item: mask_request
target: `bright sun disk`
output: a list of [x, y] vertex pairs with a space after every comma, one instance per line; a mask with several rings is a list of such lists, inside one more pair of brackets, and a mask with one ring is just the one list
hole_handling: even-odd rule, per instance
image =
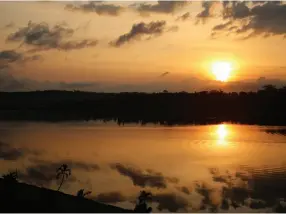
[[231, 71], [233, 70], [232, 65], [230, 62], [214, 62], [211, 67], [212, 72], [215, 76], [216, 80], [224, 82], [228, 80], [230, 76]]

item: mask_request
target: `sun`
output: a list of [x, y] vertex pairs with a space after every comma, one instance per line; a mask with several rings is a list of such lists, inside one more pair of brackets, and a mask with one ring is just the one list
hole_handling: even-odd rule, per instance
[[212, 73], [213, 73], [216, 79], [216, 80], [220, 81], [225, 82], [228, 80], [233, 69], [232, 67], [232, 63], [225, 61], [216, 61], [218, 62], [214, 62], [211, 66]]

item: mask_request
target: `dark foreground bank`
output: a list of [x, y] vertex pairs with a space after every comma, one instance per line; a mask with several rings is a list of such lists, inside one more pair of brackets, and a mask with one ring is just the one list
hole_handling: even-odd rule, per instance
[[205, 124], [209, 124], [227, 122], [246, 124], [271, 125], [286, 125], [286, 87], [278, 89], [273, 86], [265, 86], [264, 89], [254, 92], [226, 93], [222, 91], [205, 91], [193, 93], [179, 92], [181, 93], [170, 93], [166, 92], [160, 93], [99, 93], [72, 91], [46, 91], [24, 92], [16, 92], [12, 93], [0, 92], [0, 120], [18, 120], [41, 121], [96, 120], [111, 121], [115, 121], [120, 125], [126, 123], [137, 123], [141, 124], [152, 123], [166, 125]]
[[43, 213], [47, 212], [52, 213], [58, 212], [65, 213], [118, 213], [129, 213], [133, 212], [133, 211], [101, 203], [81, 197], [65, 194], [61, 192], [22, 183], [14, 182], [7, 182], [0, 178], [0, 213], [7, 212], [34, 212]]

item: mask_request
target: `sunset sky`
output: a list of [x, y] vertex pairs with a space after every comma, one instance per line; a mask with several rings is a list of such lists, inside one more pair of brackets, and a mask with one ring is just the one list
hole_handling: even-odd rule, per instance
[[[141, 91], [152, 92], [161, 91], [165, 89], [171, 91], [195, 91], [215, 89], [222, 89], [228, 91], [255, 90], [265, 84], [286, 85], [286, 39], [286, 4], [277, 2], [189, 2], [160, 2], [104, 1], [100, 2], [0, 2], [0, 91], [13, 91], [55, 89], [116, 92], [125, 91]], [[233, 68], [227, 81], [223, 82], [217, 81], [211, 70], [211, 63], [225, 61], [231, 64]]]

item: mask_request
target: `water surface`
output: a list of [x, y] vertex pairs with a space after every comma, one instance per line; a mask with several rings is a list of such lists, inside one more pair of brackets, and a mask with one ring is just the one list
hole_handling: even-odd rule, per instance
[[284, 127], [274, 127], [222, 124], [218, 125], [166, 127], [158, 126], [141, 126], [133, 125], [121, 126], [111, 123], [106, 124], [97, 122], [53, 123], [3, 122], [0, 125], [0, 169], [3, 173], [17, 168], [20, 172], [20, 180], [38, 185], [56, 189], [58, 185], [55, 178], [56, 168], [62, 163], [67, 163], [72, 170], [72, 175], [64, 185], [62, 191], [67, 193], [74, 194], [81, 188], [92, 191], [90, 198], [128, 208], [134, 208], [134, 201], [140, 190], [144, 189], [152, 192], [155, 202], [151, 204], [155, 211], [187, 212], [203, 210], [215, 206], [219, 207], [222, 211], [226, 210], [224, 198], [229, 202], [233, 201], [240, 206], [236, 210], [230, 205], [228, 212], [261, 211], [272, 207], [276, 199], [286, 197], [286, 138], [283, 134]]

